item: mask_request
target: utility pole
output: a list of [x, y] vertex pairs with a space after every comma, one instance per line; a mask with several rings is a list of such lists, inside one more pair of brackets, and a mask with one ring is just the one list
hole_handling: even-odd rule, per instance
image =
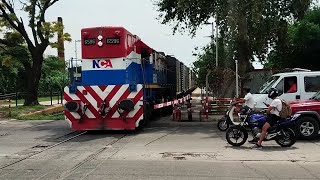
[[209, 79], [209, 75], [210, 75], [212, 71], [210, 70], [208, 70], [208, 72], [206, 76], [206, 98], [208, 99], [209, 83], [208, 80]]
[[219, 47], [218, 42], [218, 32], [219, 34], [218, 30], [219, 32], [218, 25], [218, 14], [216, 14], [216, 37], [215, 35], [216, 41], [216, 68], [218, 68], [218, 51]]
[[236, 70], [236, 98], [239, 98], [239, 83], [238, 68], [238, 60], [235, 60]]
[[80, 40], [75, 40], [75, 59], [77, 60], [78, 59], [77, 56], [78, 52], [77, 54], [77, 43], [82, 41]]
[[[214, 36], [216, 40], [215, 41], [215, 49], [216, 47], [215, 56], [215, 65], [216, 71], [218, 68], [218, 51], [219, 47], [218, 42], [218, 35], [219, 31], [218, 26], [218, 14], [216, 14], [215, 22], [216, 28], [215, 30], [214, 25], [214, 21], [210, 23], [209, 22], [205, 22], [204, 24], [213, 26], [212, 27], [211, 38], [211, 43], [212, 53], [214, 53]], [[210, 75], [212, 71], [210, 70], [208, 70], [208, 72], [206, 76], [206, 96], [208, 99], [208, 90], [209, 88], [208, 89], [209, 84], [208, 81], [209, 75]], [[214, 35], [215, 34], [217, 35]]]

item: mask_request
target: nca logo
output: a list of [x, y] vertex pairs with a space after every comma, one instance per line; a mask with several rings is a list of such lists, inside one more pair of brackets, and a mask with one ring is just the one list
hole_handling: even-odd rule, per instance
[[113, 68], [111, 60], [93, 60], [93, 68]]

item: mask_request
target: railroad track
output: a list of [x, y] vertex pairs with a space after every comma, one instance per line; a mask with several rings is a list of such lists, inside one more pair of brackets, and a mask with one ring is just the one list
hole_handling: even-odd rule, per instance
[[[7, 168], [22, 162], [42, 153], [43, 153], [53, 148], [72, 140], [86, 134], [88, 134], [88, 131], [78, 132], [79, 131], [74, 131], [72, 132], [56, 138], [53, 140], [59, 140], [59, 142], [57, 142], [51, 145], [39, 144], [31, 148], [26, 150], [27, 151], [34, 148], [36, 149], [41, 148], [41, 150], [40, 151], [30, 152], [32, 153], [13, 162], [7, 164], [0, 167], [0, 170]], [[83, 165], [88, 162], [94, 159], [106, 150], [119, 141], [124, 138], [129, 134], [127, 133], [123, 133], [125, 134], [120, 134], [116, 135], [112, 141], [106, 144], [101, 148], [97, 150], [88, 156], [83, 160], [71, 168], [63, 172], [62, 173], [57, 179], [65, 179], [69, 176], [75, 171]]]
[[[0, 169], [1, 170], [11, 166], [28, 159], [34, 156], [44, 152], [55, 147], [60, 145], [71, 140], [83, 135], [87, 133], [87, 131], [81, 132], [74, 131], [74, 132], [69, 133], [65, 135], [61, 136], [55, 139], [60, 139], [64, 137], [67, 137], [67, 138], [51, 145], [47, 146], [48, 145], [43, 145], [39, 144], [39, 145], [33, 147], [43, 147], [43, 149], [39, 151], [34, 152], [30, 154], [15, 161], [5, 165], [1, 166]], [[68, 136], [72, 135], [73, 136], [69, 137]], [[73, 135], [74, 134], [76, 135]]]
[[144, 145], [145, 146], [147, 146], [153, 143], [166, 137], [166, 136], [170, 136], [169, 135], [174, 133], [178, 131], [180, 128], [181, 127], [176, 127], [178, 128], [175, 128], [169, 132], [157, 138], [156, 138], [153, 140]]
[[[110, 149], [110, 147], [114, 145], [132, 133], [126, 132], [124, 132], [120, 134], [114, 134], [112, 133], [113, 136], [108, 143], [104, 144], [101, 143], [102, 147], [94, 151], [79, 162], [73, 166], [68, 169], [64, 169], [61, 173], [60, 176], [59, 176], [54, 179], [67, 179], [76, 171], [87, 163], [95, 159], [100, 155], [109, 149]], [[59, 137], [55, 137], [57, 138], [53, 139], [59, 141], [55, 143], [50, 145], [40, 144], [36, 146], [32, 147], [39, 151], [40, 148], [40, 151], [32, 152], [24, 157], [21, 158], [13, 162], [7, 164], [0, 167], [0, 170], [13, 166], [26, 160], [30, 159], [35, 156], [45, 152], [60, 145], [86, 134], [92, 134], [87, 131], [81, 132], [74, 131], [72, 132]], [[144, 145], [147, 146], [159, 140], [164, 138], [169, 135], [179, 130], [179, 127], [172, 129], [168, 132], [161, 136], [157, 138], [153, 139], [149, 142]], [[119, 150], [115, 149], [116, 151], [114, 152], [112, 151], [111, 157], [118, 153], [119, 152], [121, 148]], [[39, 124], [35, 126], [38, 126], [42, 124]], [[28, 152], [29, 149], [25, 150]]]
[[65, 171], [56, 179], [62, 180], [67, 178], [75, 171], [83, 165], [88, 162], [92, 160], [98, 156], [102, 153], [112, 145], [116, 143], [127, 136], [129, 134], [121, 134], [123, 135], [118, 135], [120, 136], [114, 139], [114, 140], [109, 143], [105, 144], [104, 147], [103, 147], [99, 149], [77, 164], [70, 169], [66, 171]]

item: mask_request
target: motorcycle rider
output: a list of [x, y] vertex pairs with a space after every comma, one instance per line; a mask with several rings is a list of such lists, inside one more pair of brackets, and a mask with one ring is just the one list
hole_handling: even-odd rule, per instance
[[244, 90], [246, 94], [244, 98], [238, 101], [233, 102], [232, 105], [235, 105], [239, 103], [244, 103], [244, 105], [241, 109], [241, 113], [244, 114], [250, 109], [248, 108], [253, 109], [254, 107], [254, 99], [251, 93], [250, 92], [250, 88], [248, 87], [244, 87], [243, 90]]
[[[248, 87], [244, 87], [243, 89], [246, 94], [244, 98], [241, 100], [233, 102], [232, 105], [236, 105], [238, 103], [244, 103], [243, 107], [241, 107], [241, 110], [240, 108], [241, 115], [245, 115], [248, 111], [250, 109], [252, 110], [254, 107], [255, 102], [253, 97], [251, 93], [250, 92], [250, 88]], [[248, 141], [250, 143], [256, 143], [258, 140], [254, 138], [253, 139]]]
[[277, 121], [281, 119], [279, 113], [282, 109], [282, 103], [280, 99], [278, 98], [279, 94], [278, 90], [275, 88], [271, 88], [268, 92], [268, 97], [272, 99], [272, 101], [268, 108], [266, 112], [267, 114], [267, 122], [263, 125], [259, 140], [258, 141], [252, 148], [262, 148], [262, 142], [264, 139], [266, 135], [268, 128], [272, 127]]

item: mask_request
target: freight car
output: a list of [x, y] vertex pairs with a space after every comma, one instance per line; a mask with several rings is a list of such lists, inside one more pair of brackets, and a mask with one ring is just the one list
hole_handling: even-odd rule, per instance
[[82, 51], [81, 68], [73, 67], [73, 62], [69, 68], [70, 78], [70, 85], [64, 88], [64, 96], [65, 116], [72, 129], [77, 130], [93, 130], [106, 129], [121, 130], [126, 129], [133, 130], [144, 126], [147, 122], [156, 112], [153, 108], [155, 104], [168, 101], [182, 95], [189, 90], [194, 88], [194, 79], [190, 72], [189, 68], [175, 58], [170, 56], [166, 56], [165, 53], [156, 51], [144, 43], [138, 36], [134, 35], [122, 27], [97, 27], [93, 28], [86, 28], [81, 30], [81, 47]]

